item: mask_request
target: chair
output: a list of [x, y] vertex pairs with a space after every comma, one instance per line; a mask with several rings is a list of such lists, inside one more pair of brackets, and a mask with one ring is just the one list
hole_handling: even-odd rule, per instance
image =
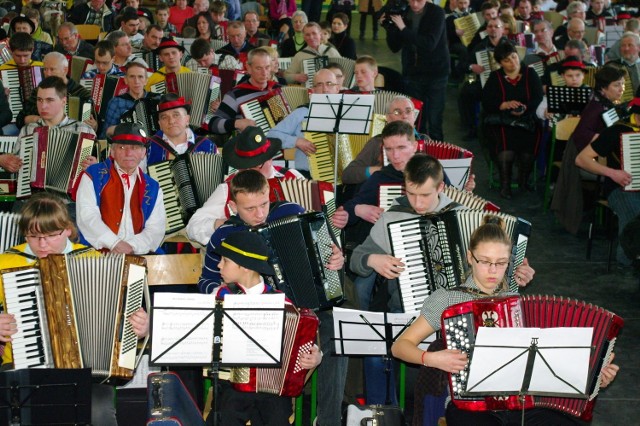
[[89, 24], [77, 24], [76, 28], [81, 38], [86, 41], [94, 41], [98, 40], [101, 32], [101, 28], [97, 25]]
[[551, 183], [552, 167], [560, 167], [562, 163], [561, 161], [555, 161], [555, 151], [556, 141], [559, 140], [568, 141], [573, 133], [580, 119], [579, 117], [568, 117], [554, 124], [552, 131], [552, 135], [549, 159], [547, 166], [544, 198], [543, 205], [543, 212], [546, 212], [549, 206], [551, 199], [551, 189], [550, 187]]
[[546, 11], [548, 12], [544, 12], [544, 19], [549, 22], [550, 22], [554, 30], [563, 24], [565, 17], [559, 13], [554, 11]]
[[617, 217], [615, 213], [610, 207], [606, 199], [600, 199], [596, 201], [596, 206], [591, 217], [588, 229], [588, 234], [586, 260], [591, 260], [591, 255], [593, 243], [594, 235], [598, 223], [604, 225], [604, 229], [605, 237], [608, 241], [607, 264], [607, 272], [611, 272], [611, 267], [613, 256], [614, 241], [615, 242], [618, 234], [617, 229]]
[[291, 161], [295, 161], [295, 156], [296, 148], [288, 148], [290, 149], [285, 149], [282, 151], [283, 157], [285, 163], [285, 167], [290, 168], [289, 163]]

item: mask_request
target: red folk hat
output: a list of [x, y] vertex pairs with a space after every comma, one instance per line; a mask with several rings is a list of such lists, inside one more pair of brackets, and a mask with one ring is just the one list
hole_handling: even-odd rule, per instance
[[158, 114], [162, 112], [174, 109], [180, 108], [184, 108], [189, 115], [191, 111], [191, 102], [187, 102], [184, 97], [180, 97], [176, 94], [172, 93], [164, 94], [160, 99], [157, 108]]
[[166, 37], [163, 37], [159, 46], [156, 50], [156, 53], [160, 53], [163, 49], [174, 48], [178, 49], [182, 52], [184, 53], [185, 52], [185, 48], [181, 45], [177, 43], [174, 39]]

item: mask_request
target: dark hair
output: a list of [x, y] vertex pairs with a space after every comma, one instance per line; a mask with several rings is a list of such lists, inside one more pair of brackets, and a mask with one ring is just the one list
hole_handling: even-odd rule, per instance
[[429, 155], [418, 153], [413, 156], [407, 163], [404, 170], [404, 181], [417, 185], [423, 185], [430, 177], [438, 187], [444, 179], [444, 173], [442, 164], [435, 158]]
[[209, 9], [210, 14], [211, 13], [222, 13], [226, 11], [227, 10], [227, 6], [225, 2], [224, 1], [216, 0], [217, 1], [213, 1]]
[[326, 65], [326, 69], [337, 69], [344, 73], [344, 69], [342, 65], [338, 63], [334, 62], [329, 62], [327, 66]]
[[98, 42], [97, 42], [94, 49], [94, 54], [96, 53], [101, 56], [103, 56], [108, 53], [109, 53], [112, 58], [115, 54], [115, 49], [113, 43], [107, 40], [102, 40]]
[[168, 4], [163, 2], [160, 2], [156, 7], [156, 12], [163, 10], [165, 10], [169, 11], [169, 7], [170, 8]]
[[116, 47], [121, 38], [126, 37], [127, 37], [127, 35], [124, 31], [118, 30], [112, 32], [107, 35], [106, 40], [110, 41]]
[[414, 128], [409, 124], [403, 121], [399, 120], [386, 124], [381, 133], [381, 137], [383, 141], [387, 138], [393, 136], [406, 136], [411, 141], [415, 141], [415, 135]]
[[194, 16], [195, 20], [195, 27], [197, 35], [199, 36], [200, 34], [198, 27], [198, 20], [202, 17], [204, 18], [209, 26], [210, 37], [214, 37], [215, 35], [215, 29], [216, 25], [211, 16], [208, 12], [201, 12]]
[[22, 208], [19, 223], [20, 232], [24, 235], [31, 233], [51, 234], [51, 233], [67, 229], [71, 229], [71, 239], [77, 238], [77, 230], [71, 218], [67, 207], [61, 198], [51, 193], [45, 192], [41, 192], [32, 195]]
[[43, 79], [38, 86], [38, 89], [51, 89], [51, 88], [55, 89], [57, 95], [61, 98], [66, 97], [68, 92], [67, 89], [67, 84], [59, 77], [55, 76], [51, 76]]
[[247, 169], [239, 172], [234, 176], [230, 182], [230, 193], [232, 201], [236, 201], [237, 194], [242, 193], [250, 194], [263, 193], [268, 193], [269, 187], [266, 177], [256, 170], [251, 169]]
[[512, 54], [517, 52], [516, 48], [512, 43], [508, 42], [502, 42], [494, 49], [494, 60], [498, 63], [505, 59]]
[[212, 49], [210, 42], [201, 38], [197, 38], [192, 44], [190, 50], [191, 57], [196, 60], [202, 59], [205, 55], [209, 54]]
[[151, 31], [154, 30], [158, 31], [163, 32], [163, 30], [159, 25], [155, 24], [151, 24], [146, 27], [145, 34], [150, 34]]
[[624, 78], [626, 76], [627, 72], [623, 67], [613, 63], [608, 63], [596, 72], [595, 79], [595, 91], [598, 92], [603, 89], [605, 89], [612, 83], [619, 80]]
[[489, 1], [484, 1], [486, 2], [482, 3], [480, 10], [482, 12], [489, 9], [499, 8], [499, 2]]
[[331, 22], [336, 18], [341, 20], [345, 26], [349, 26], [350, 21], [348, 15], [342, 12], [338, 12], [333, 15]]
[[9, 41], [9, 45], [12, 52], [17, 51], [34, 51], [34, 41], [30, 34], [24, 33], [16, 33], [11, 36]]

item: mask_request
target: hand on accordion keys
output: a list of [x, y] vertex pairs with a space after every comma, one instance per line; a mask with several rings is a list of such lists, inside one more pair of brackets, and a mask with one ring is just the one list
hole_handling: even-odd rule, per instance
[[331, 219], [332, 223], [332, 224], [335, 228], [342, 229], [347, 225], [349, 215], [347, 211], [341, 206], [335, 212]]
[[328, 269], [336, 271], [341, 269], [344, 265], [344, 256], [341, 250], [335, 244], [331, 244], [332, 254], [325, 266]]
[[364, 204], [359, 204], [355, 206], [354, 211], [357, 216], [366, 221], [371, 223], [375, 223], [379, 218], [384, 211], [385, 210], [377, 206], [368, 205]]
[[300, 366], [305, 369], [309, 370], [314, 368], [320, 364], [322, 360], [322, 354], [318, 346], [314, 344], [314, 345], [308, 353], [303, 353], [300, 357], [299, 362], [300, 360]]
[[296, 148], [303, 152], [306, 156], [310, 156], [316, 152], [316, 145], [306, 139], [302, 138], [297, 138], [295, 145]]
[[369, 254], [367, 261], [367, 265], [373, 269], [379, 274], [388, 279], [396, 279], [404, 270], [405, 264], [398, 258], [385, 254]]
[[139, 309], [129, 316], [128, 320], [131, 324], [134, 332], [138, 338], [146, 337], [149, 333], [149, 318], [147, 313], [143, 308], [139, 308]]
[[22, 166], [22, 162], [19, 156], [11, 154], [0, 154], [0, 167], [6, 171], [12, 173], [17, 173]]
[[0, 342], [6, 343], [12, 341], [11, 336], [18, 332], [17, 327], [15, 316], [11, 314], [6, 313], [2, 313], [0, 316]]
[[621, 186], [626, 186], [632, 183], [632, 175], [624, 170], [618, 169], [610, 169], [610, 176], [607, 176]]
[[447, 349], [433, 352], [428, 352], [425, 358], [424, 363], [425, 366], [430, 367], [437, 368], [448, 373], [456, 374], [463, 370], [468, 362], [468, 358], [466, 354], [458, 350]]
[[82, 169], [85, 170], [92, 165], [97, 163], [98, 161], [96, 157], [92, 156], [88, 156], [81, 164]]
[[602, 368], [601, 375], [602, 375], [601, 386], [599, 387], [603, 388], [607, 387], [615, 378], [619, 369], [618, 365], [612, 363], [615, 357], [615, 353], [611, 353], [611, 356], [608, 364]]
[[523, 287], [529, 284], [532, 280], [535, 274], [535, 270], [530, 266], [529, 267], [528, 259], [524, 257], [523, 263], [516, 268], [514, 272], [515, 278], [516, 278], [516, 282], [519, 286]]
[[468, 192], [473, 192], [476, 186], [475, 179], [475, 174], [470, 174], [468, 179], [464, 186], [464, 190]]

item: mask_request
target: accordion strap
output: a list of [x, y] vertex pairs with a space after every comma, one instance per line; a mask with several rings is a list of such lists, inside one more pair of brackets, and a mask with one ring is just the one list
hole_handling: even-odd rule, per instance
[[14, 248], [10, 248], [6, 250], [5, 253], [9, 253], [19, 255], [24, 257], [28, 259], [33, 261], [37, 261], [38, 259], [38, 257], [29, 254], [15, 249]]
[[172, 155], [176, 158], [179, 158], [187, 155], [194, 151], [200, 144], [207, 140], [207, 138], [203, 136], [196, 137], [194, 144], [189, 144], [187, 149], [184, 154], [179, 154], [173, 147], [162, 138], [154, 134], [150, 139], [159, 145], [166, 150]]
[[[417, 214], [415, 210], [410, 206], [397, 205], [393, 205], [386, 211], [393, 212], [399, 212], [406, 213]], [[437, 214], [444, 213], [454, 209], [458, 207], [463, 206], [459, 203], [455, 202], [452, 202], [446, 206], [442, 209], [437, 212]]]

